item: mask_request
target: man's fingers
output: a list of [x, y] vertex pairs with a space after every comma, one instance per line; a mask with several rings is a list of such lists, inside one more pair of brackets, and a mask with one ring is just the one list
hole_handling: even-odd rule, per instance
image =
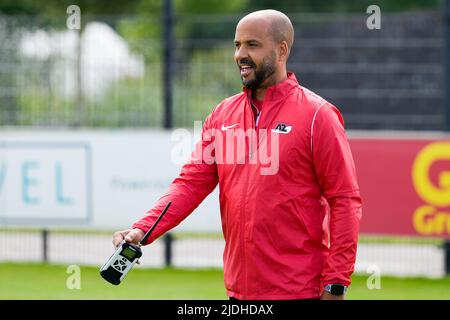
[[136, 235], [133, 231], [130, 231], [125, 237], [125, 241], [128, 242], [135, 243]]
[[144, 235], [143, 231], [139, 229], [126, 229], [128, 230], [119, 231], [114, 233], [113, 238], [113, 245], [117, 248], [123, 240], [124, 240], [131, 243], [138, 244], [142, 239]]
[[118, 247], [120, 243], [124, 240], [126, 236], [131, 230], [122, 230], [124, 231], [119, 231], [114, 233], [113, 237], [113, 241], [112, 241], [114, 246], [117, 247]]
[[142, 240], [144, 234], [142, 230], [138, 229], [133, 229], [128, 233], [127, 233], [125, 237], [125, 241], [130, 242], [137, 244]]

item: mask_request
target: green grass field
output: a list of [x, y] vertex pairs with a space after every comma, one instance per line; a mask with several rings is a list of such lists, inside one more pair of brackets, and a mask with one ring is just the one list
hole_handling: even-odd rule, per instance
[[[66, 283], [71, 274], [66, 273], [68, 267], [62, 266], [39, 264], [0, 264], [0, 299], [164, 299], [227, 299], [224, 289], [222, 271], [214, 269], [202, 270], [176, 269], [133, 269], [121, 285], [117, 286], [110, 285], [100, 277], [98, 268], [92, 267], [81, 267], [81, 288], [71, 290], [66, 288]], [[355, 276], [347, 298], [352, 299], [450, 299], [450, 277], [438, 280], [422, 278], [403, 278], [381, 277], [381, 289], [369, 290], [366, 286], [367, 276]]]

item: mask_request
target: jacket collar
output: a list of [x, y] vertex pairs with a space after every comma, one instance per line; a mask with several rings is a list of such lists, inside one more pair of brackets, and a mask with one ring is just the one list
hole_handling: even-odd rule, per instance
[[[300, 86], [293, 72], [287, 72], [287, 78], [281, 82], [275, 85], [268, 88], [265, 95], [264, 101], [274, 101], [279, 100], [286, 97], [290, 93], [291, 89]], [[252, 90], [243, 86], [243, 90], [249, 98], [252, 94]]]

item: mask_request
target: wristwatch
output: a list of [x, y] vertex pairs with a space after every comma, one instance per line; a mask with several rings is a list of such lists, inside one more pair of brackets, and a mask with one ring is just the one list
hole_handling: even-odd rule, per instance
[[342, 295], [346, 293], [348, 287], [344, 285], [340, 284], [329, 284], [325, 286], [324, 290], [329, 293], [333, 295], [338, 295], [336, 296]]

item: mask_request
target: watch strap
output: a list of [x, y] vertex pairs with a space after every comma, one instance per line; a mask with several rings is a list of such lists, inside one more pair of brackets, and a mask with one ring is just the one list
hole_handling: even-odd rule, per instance
[[329, 284], [324, 287], [325, 291], [333, 295], [341, 295], [345, 294], [348, 288], [347, 286], [340, 284]]

